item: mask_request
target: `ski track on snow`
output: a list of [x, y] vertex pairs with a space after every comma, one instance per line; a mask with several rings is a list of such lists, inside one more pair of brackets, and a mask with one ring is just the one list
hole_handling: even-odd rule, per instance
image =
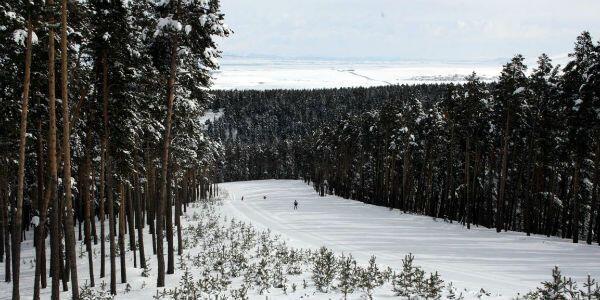
[[[340, 254], [350, 252], [362, 263], [366, 263], [371, 255], [376, 255], [378, 262], [399, 271], [403, 256], [412, 252], [415, 256], [415, 263], [430, 272], [439, 271], [446, 282], [452, 281], [458, 288], [477, 291], [481, 288], [504, 297], [510, 297], [534, 289], [541, 282], [551, 278], [551, 269], [558, 264], [565, 275], [580, 281], [588, 274], [600, 278], [600, 247], [581, 244], [573, 244], [568, 240], [542, 236], [527, 236], [523, 233], [511, 232], [496, 233], [495, 230], [473, 227], [470, 231], [458, 224], [450, 224], [441, 220], [435, 221], [431, 217], [403, 214], [398, 211], [332, 196], [320, 197], [311, 187], [300, 181], [288, 180], [263, 180], [259, 181], [224, 183], [219, 186], [230, 194], [222, 209], [225, 214], [247, 220], [260, 227], [269, 229], [285, 238], [291, 246], [315, 248], [326, 246]], [[295, 199], [299, 201], [299, 210], [294, 212], [291, 205]]]

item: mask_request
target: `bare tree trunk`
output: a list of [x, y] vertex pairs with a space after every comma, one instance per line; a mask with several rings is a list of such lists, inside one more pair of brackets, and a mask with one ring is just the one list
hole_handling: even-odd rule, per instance
[[[48, 53], [49, 57], [48, 62], [48, 83], [49, 91], [48, 95], [49, 105], [49, 127], [48, 150], [48, 155], [50, 175], [51, 180], [48, 187], [50, 191], [49, 203], [52, 203], [51, 234], [51, 262], [52, 284], [52, 300], [60, 300], [60, 267], [59, 256], [60, 248], [59, 209], [57, 193], [58, 175], [57, 158], [56, 115], [56, 103], [55, 87], [56, 83], [55, 66], [55, 39], [54, 26], [55, 21], [54, 16], [50, 13], [49, 22], [52, 26], [49, 26], [48, 49]], [[54, 6], [54, 0], [47, 0], [47, 5], [49, 9]]]
[[471, 223], [470, 216], [470, 154], [470, 137], [467, 136], [466, 140], [465, 149], [465, 188], [466, 186], [465, 195], [465, 202], [464, 219], [467, 225], [467, 229], [470, 229], [470, 221]]
[[25, 151], [29, 98], [30, 82], [31, 72], [32, 40], [33, 28], [30, 16], [27, 22], [27, 35], [25, 55], [25, 73], [23, 89], [20, 128], [19, 151], [18, 187], [17, 194], [16, 210], [13, 219], [12, 247], [13, 246], [13, 281], [12, 300], [20, 300], [20, 287], [19, 285], [21, 244], [22, 218], [24, 185], [25, 161]]
[[93, 256], [91, 230], [92, 224], [92, 197], [90, 197], [90, 186], [89, 181], [92, 165], [91, 161], [92, 141], [92, 130], [93, 122], [91, 108], [91, 105], [87, 105], [90, 109], [88, 109], [89, 114], [88, 118], [89, 122], [87, 128], [85, 152], [83, 171], [83, 188], [84, 220], [85, 224], [84, 225], [86, 250], [88, 253], [88, 263], [90, 282], [91, 287], [95, 287], [93, 265], [94, 265]]
[[70, 117], [68, 99], [68, 67], [67, 26], [67, 0], [62, 0], [61, 12], [61, 81], [63, 124], [63, 142], [62, 151], [64, 156], [63, 161], [63, 171], [64, 177], [63, 181], [65, 190], [65, 207], [66, 211], [65, 226], [65, 240], [66, 254], [68, 258], [70, 270], [72, 291], [72, 300], [79, 300], [79, 292], [77, 268], [75, 246], [74, 221], [71, 184], [71, 167], [70, 144]]
[[118, 243], [120, 255], [120, 265], [121, 283], [127, 283], [126, 272], [126, 261], [125, 237], [125, 229], [126, 199], [124, 185], [121, 181], [119, 184], [119, 193], [121, 202], [119, 205], [119, 230]]
[[106, 49], [104, 50], [102, 56], [102, 83], [103, 105], [103, 117], [104, 133], [101, 142], [101, 162], [99, 198], [99, 211], [100, 233], [101, 252], [100, 259], [100, 278], [104, 278], [106, 273], [105, 264], [105, 258], [106, 254], [105, 245], [105, 228], [104, 224], [105, 220], [105, 205], [107, 192], [106, 191], [106, 182], [107, 174], [106, 176], [107, 153], [108, 149], [107, 148], [109, 131], [108, 126], [108, 70]]
[[581, 159], [577, 157], [577, 161], [575, 163], [574, 174], [573, 179], [572, 208], [573, 214], [572, 225], [573, 243], [578, 243], [579, 237], [579, 214], [580, 216], [579, 207], [579, 203], [580, 177]]
[[109, 227], [109, 232], [110, 266], [111, 270], [110, 279], [110, 290], [112, 295], [116, 295], [116, 259], [115, 236], [116, 232], [115, 227], [115, 220], [113, 202], [112, 183], [113, 177], [110, 171], [110, 161], [106, 164], [109, 166], [107, 174], [107, 192], [108, 196], [107, 203], [107, 207], [109, 218], [108, 217]]
[[139, 178], [139, 174], [137, 170], [137, 151], [135, 151], [134, 156], [134, 200], [133, 198], [135, 209], [135, 223], [138, 235], [138, 246], [140, 261], [140, 268], [146, 268], [143, 234], [142, 206], [140, 185]]
[[165, 210], [164, 207], [168, 200], [167, 190], [169, 158], [169, 151], [171, 136], [171, 131], [175, 85], [177, 66], [177, 44], [175, 41], [171, 48], [171, 58], [170, 75], [168, 81], [167, 104], [167, 111], [162, 159], [161, 184], [161, 196], [158, 202], [157, 217], [157, 246], [158, 266], [157, 287], [163, 287], [165, 283], [165, 275], [163, 243], [163, 218], [165, 214]]
[[402, 187], [402, 191], [401, 208], [405, 213], [409, 208], [408, 202], [410, 193], [409, 191], [410, 157], [411, 153], [410, 149], [410, 145], [407, 137], [407, 141], [405, 144], [405, 152], [403, 156], [403, 164]]
[[44, 168], [42, 128], [41, 116], [37, 122], [37, 175], [38, 203], [37, 208], [39, 212], [39, 217], [38, 224], [35, 229], [36, 232], [34, 240], [36, 251], [36, 262], [34, 280], [34, 293], [33, 300], [40, 300], [40, 284], [42, 288], [46, 288], [46, 269], [45, 246], [45, 238], [46, 234], [45, 229], [47, 209], [47, 198], [44, 192]]
[[[180, 257], [183, 253], [183, 245], [181, 228], [181, 224], [180, 217], [182, 213], [181, 206], [181, 193], [176, 193], [175, 202], [175, 223], [177, 230], [177, 243], [178, 247], [177, 252]], [[187, 184], [185, 181], [185, 175], [184, 178], [184, 186], [182, 190], [185, 191]]]
[[128, 199], [126, 208], [127, 212], [127, 221], [129, 240], [129, 248], [133, 255], [134, 261], [134, 268], [137, 268], [137, 262], [135, 233], [133, 205], [134, 203], [131, 186], [129, 186], [127, 190]]
[[[593, 182], [594, 186], [592, 194], [592, 202], [591, 206], [590, 217], [588, 227], [587, 238], [586, 240], [587, 244], [592, 244], [593, 240], [595, 220], [595, 214], [600, 214], [596, 211], [598, 211], [598, 184], [600, 184], [600, 143], [597, 142], [596, 149], [596, 157], [594, 165], [595, 167], [595, 178]], [[600, 236], [599, 239], [600, 242]]]
[[504, 226], [503, 216], [503, 212], [505, 192], [507, 176], [508, 151], [510, 136], [510, 121], [511, 117], [510, 112], [508, 112], [506, 121], [506, 125], [504, 135], [502, 158], [501, 174], [500, 179], [500, 185], [499, 194], [497, 202], [496, 219], [496, 231], [500, 233]]
[[173, 199], [172, 186], [173, 180], [172, 175], [173, 171], [169, 170], [167, 173], [167, 185], [166, 218], [166, 223], [167, 245], [167, 274], [174, 274], [174, 241], [173, 218]]
[[98, 245], [98, 238], [96, 230], [95, 214], [95, 205], [96, 201], [95, 200], [98, 195], [96, 191], [97, 191], [96, 180], [96, 176], [95, 169], [93, 163], [90, 163], [90, 168], [91, 184], [90, 182], [91, 189], [90, 208], [91, 230], [91, 234], [93, 237], [93, 241], [94, 245]]
[[[0, 168], [0, 263], [5, 262], [4, 258], [5, 254], [5, 245], [4, 241], [5, 237], [5, 233], [8, 229], [7, 221], [4, 215], [5, 205], [5, 201], [4, 180], [5, 182], [4, 168]], [[7, 248], [6, 251], [10, 253], [10, 249]], [[10, 260], [6, 262], [10, 264]]]
[[8, 224], [10, 219], [8, 218], [9, 212], [9, 208], [8, 189], [6, 180], [3, 175], [0, 179], [0, 213], [2, 221], [3, 238], [0, 243], [3, 243], [5, 252], [5, 282], [11, 282], [11, 259], [10, 252], [11, 254], [10, 241], [10, 232]]
[[147, 191], [149, 215], [148, 219], [149, 225], [149, 231], [152, 237], [152, 244], [153, 254], [155, 255], [157, 254], [156, 231], [156, 198], [156, 183], [155, 170], [154, 166], [148, 156], [148, 180], [146, 184], [146, 189]]

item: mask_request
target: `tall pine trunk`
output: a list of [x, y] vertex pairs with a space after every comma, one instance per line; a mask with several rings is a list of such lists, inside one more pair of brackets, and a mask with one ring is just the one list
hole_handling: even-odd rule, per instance
[[100, 234], [101, 251], [100, 264], [100, 278], [104, 278], [106, 273], [105, 260], [106, 253], [105, 238], [105, 205], [107, 197], [106, 185], [107, 171], [106, 173], [107, 165], [107, 150], [109, 132], [108, 125], [108, 70], [106, 49], [102, 54], [101, 64], [102, 62], [102, 87], [103, 109], [103, 124], [104, 130], [101, 142], [101, 161], [99, 199], [99, 212]]
[[65, 206], [66, 214], [64, 222], [65, 230], [65, 247], [66, 253], [69, 263], [71, 279], [72, 293], [72, 299], [75, 300], [79, 299], [79, 290], [76, 257], [75, 246], [74, 221], [72, 197], [71, 182], [71, 168], [70, 145], [70, 117], [68, 99], [68, 58], [67, 35], [67, 0], [62, 0], [61, 12], [61, 81], [63, 124], [63, 141], [62, 151], [64, 156], [63, 161], [63, 172], [64, 176], [63, 180], [65, 192]]
[[0, 213], [2, 221], [3, 227], [3, 239], [0, 243], [3, 243], [5, 252], [5, 282], [11, 282], [11, 260], [10, 235], [8, 223], [9, 221], [9, 208], [8, 187], [8, 183], [6, 182], [5, 175], [0, 178]]
[[[587, 238], [586, 240], [587, 244], [592, 244], [593, 240], [594, 229], [595, 221], [595, 214], [599, 214], [598, 211], [598, 184], [600, 184], [600, 143], [597, 142], [596, 148], [595, 163], [594, 162], [595, 168], [595, 173], [594, 186], [592, 194], [592, 201], [591, 206], [590, 217], [588, 227]], [[600, 234], [598, 239], [600, 242]]]
[[126, 270], [126, 260], [125, 237], [125, 229], [126, 199], [125, 190], [123, 182], [119, 182], [119, 193], [120, 197], [119, 210], [119, 231], [118, 242], [120, 258], [120, 267], [121, 283], [127, 283]]
[[19, 150], [18, 184], [16, 208], [13, 218], [13, 231], [12, 235], [13, 259], [13, 281], [12, 300], [20, 300], [20, 287], [19, 287], [21, 244], [22, 219], [25, 166], [25, 153], [28, 109], [29, 101], [30, 79], [31, 74], [32, 38], [33, 31], [31, 17], [29, 17], [27, 23], [27, 35], [25, 55], [25, 72], [23, 90], [20, 127]]
[[579, 206], [580, 190], [580, 184], [581, 162], [583, 159], [578, 157], [575, 163], [574, 173], [573, 178], [573, 182], [572, 205], [572, 235], [573, 243], [578, 243], [579, 237], [579, 230], [580, 222], [579, 218], [580, 212]]
[[157, 228], [157, 246], [158, 266], [157, 287], [163, 287], [165, 283], [165, 273], [163, 243], [163, 219], [165, 215], [165, 205], [168, 204], [167, 186], [168, 180], [169, 152], [173, 109], [177, 63], [177, 54], [176, 56], [177, 46], [175, 41], [171, 47], [171, 60], [170, 73], [167, 85], [168, 85], [167, 98], [167, 112], [163, 145], [161, 180], [161, 196], [158, 202], [156, 216]]
[[165, 212], [166, 219], [167, 249], [167, 274], [174, 274], [174, 267], [175, 263], [174, 256], [174, 241], [173, 218], [173, 201], [172, 184], [173, 180], [172, 175], [173, 171], [169, 168], [167, 175], [167, 189], [166, 214]]
[[471, 218], [470, 197], [470, 138], [471, 137], [467, 136], [465, 146], [465, 200], [464, 219], [468, 229], [470, 229]]
[[48, 200], [49, 194], [46, 193], [51, 189], [48, 189], [44, 192], [44, 167], [42, 132], [42, 122], [40, 117], [37, 122], [37, 134], [38, 143], [37, 156], [38, 178], [37, 182], [38, 194], [38, 203], [39, 219], [38, 226], [35, 227], [36, 232], [34, 241], [36, 250], [36, 262], [34, 278], [34, 291], [33, 300], [40, 300], [40, 288], [47, 288], [46, 275], [46, 262], [45, 251], [46, 225]]
[[502, 161], [501, 165], [500, 186], [496, 210], [496, 231], [500, 233], [504, 226], [503, 214], [505, 193], [507, 178], [507, 171], [508, 157], [510, 134], [510, 125], [511, 115], [510, 110], [507, 115], [503, 140]]
[[92, 221], [92, 197], [90, 197], [90, 180], [89, 180], [92, 168], [91, 155], [93, 145], [92, 144], [92, 131], [93, 121], [91, 109], [91, 105], [88, 105], [88, 112], [89, 112], [87, 129], [83, 171], [83, 202], [84, 209], [84, 240], [88, 254], [88, 263], [90, 282], [90, 287], [95, 287], [93, 264], [94, 266], [92, 247], [91, 227], [96, 225]]
[[111, 173], [111, 164], [110, 159], [107, 163], [108, 168], [107, 171], [107, 207], [109, 218], [108, 217], [109, 227], [109, 242], [110, 264], [110, 290], [112, 295], [116, 295], [116, 252], [115, 237], [116, 231], [115, 227], [114, 204], [113, 199], [114, 201], [112, 186], [113, 188], [113, 177]]
[[[51, 12], [49, 19], [49, 25], [48, 48], [48, 85], [49, 89], [48, 96], [49, 105], [48, 109], [49, 113], [49, 122], [48, 155], [50, 175], [51, 180], [48, 186], [50, 193], [49, 203], [52, 203], [51, 234], [51, 265], [52, 287], [52, 292], [51, 296], [52, 300], [60, 300], [60, 260], [59, 262], [60, 245], [59, 202], [57, 195], [58, 174], [57, 157], [56, 109], [56, 95], [55, 87], [56, 83], [55, 64], [55, 36], [54, 29], [55, 21], [54, 16]], [[47, 0], [48, 9], [52, 10], [54, 4], [54, 0]]]
[[143, 230], [142, 209], [140, 183], [139, 178], [139, 174], [137, 170], [137, 151], [135, 151], [134, 156], [134, 200], [133, 198], [135, 209], [135, 225], [137, 230], [138, 242], [138, 246], [140, 262], [140, 268], [146, 268], [145, 253], [144, 249]]
[[129, 236], [129, 249], [133, 255], [134, 261], [134, 268], [137, 268], [137, 259], [136, 248], [134, 216], [133, 204], [134, 204], [131, 185], [127, 189], [127, 204], [126, 208], [127, 212], [127, 221], [126, 223], [128, 227], [127, 231]]

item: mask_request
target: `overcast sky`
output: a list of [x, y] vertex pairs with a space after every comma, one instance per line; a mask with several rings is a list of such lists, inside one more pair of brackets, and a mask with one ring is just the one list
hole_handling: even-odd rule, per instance
[[225, 55], [259, 55], [289, 57], [357, 58], [414, 60], [419, 59], [442, 60], [475, 60], [505, 58], [519, 52], [530, 57], [545, 52], [551, 55], [561, 55], [570, 51], [577, 35], [584, 30], [590, 30], [595, 40], [600, 39], [600, 0], [220, 0], [228, 24], [236, 33], [220, 44]]

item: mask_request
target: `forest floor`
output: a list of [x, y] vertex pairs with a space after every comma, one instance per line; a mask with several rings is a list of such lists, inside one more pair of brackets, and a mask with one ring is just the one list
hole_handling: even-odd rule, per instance
[[[509, 232], [497, 233], [493, 230], [482, 228], [467, 229], [463, 226], [427, 217], [408, 214], [333, 196], [319, 197], [312, 188], [301, 181], [287, 180], [264, 180], [221, 184], [221, 200], [191, 204], [182, 218], [183, 234], [185, 247], [183, 256], [175, 256], [175, 274], [166, 276], [166, 288], [156, 289], [157, 260], [152, 253], [152, 238], [145, 227], [144, 232], [146, 256], [149, 261], [149, 268], [145, 270], [134, 266], [134, 252], [126, 250], [127, 283], [121, 283], [119, 257], [116, 258], [117, 299], [170, 299], [182, 293], [198, 293], [200, 299], [244, 299], [243, 294], [252, 299], [343, 299], [339, 290], [329, 289], [329, 293], [318, 292], [312, 278], [315, 268], [316, 250], [323, 246], [329, 247], [337, 257], [352, 254], [360, 266], [366, 267], [371, 255], [375, 255], [380, 270], [402, 271], [402, 258], [410, 252], [415, 256], [415, 266], [421, 266], [427, 272], [439, 272], [446, 286], [443, 293], [447, 296], [447, 284], [452, 282], [458, 295], [462, 293], [465, 299], [508, 299], [536, 288], [543, 281], [551, 279], [551, 269], [557, 264], [566, 276], [570, 276], [580, 282], [588, 274], [600, 278], [600, 247], [571, 243], [567, 240], [537, 236], [526, 237], [523, 233]], [[21, 299], [31, 299], [33, 293], [34, 259], [32, 238], [29, 234], [23, 245], [21, 273]], [[106, 294], [109, 287], [110, 266], [108, 256], [106, 260], [107, 277], [99, 278], [100, 262], [100, 243], [93, 246], [96, 300]], [[80, 287], [89, 284], [87, 254], [81, 241], [77, 245]], [[395, 298], [390, 279], [373, 291], [373, 299]], [[10, 283], [0, 282], [0, 299], [9, 299], [13, 287]], [[363, 299], [366, 291], [357, 289], [348, 299]], [[41, 299], [50, 299], [50, 278], [47, 288], [42, 290]], [[70, 292], [62, 292], [61, 299], [70, 299]], [[297, 211], [293, 209], [294, 199], [300, 203]], [[490, 296], [481, 295], [482, 287]], [[128, 235], [125, 248], [129, 249]]]
[[[230, 201], [225, 201], [224, 210], [225, 214], [249, 221], [256, 226], [269, 229], [289, 239], [288, 243], [300, 247], [313, 247], [325, 246], [337, 253], [351, 253], [359, 262], [366, 263], [371, 255], [376, 255], [378, 262], [395, 270], [402, 269], [401, 259], [410, 252], [415, 256], [415, 263], [429, 272], [439, 271], [444, 281], [452, 281], [457, 288], [477, 292], [481, 288], [504, 299], [528, 292], [551, 278], [551, 271], [554, 266], [559, 266], [563, 274], [581, 283], [588, 274], [596, 278], [600, 278], [600, 249], [599, 245], [573, 244], [570, 240], [515, 232], [496, 233], [493, 229], [472, 226], [471, 230], [457, 223], [451, 224], [440, 219], [403, 213], [398, 211], [332, 196], [319, 197], [312, 187], [300, 181], [286, 180], [265, 180], [261, 181], [235, 182], [219, 185], [230, 194]], [[299, 202], [299, 210], [293, 210], [294, 199]]]

